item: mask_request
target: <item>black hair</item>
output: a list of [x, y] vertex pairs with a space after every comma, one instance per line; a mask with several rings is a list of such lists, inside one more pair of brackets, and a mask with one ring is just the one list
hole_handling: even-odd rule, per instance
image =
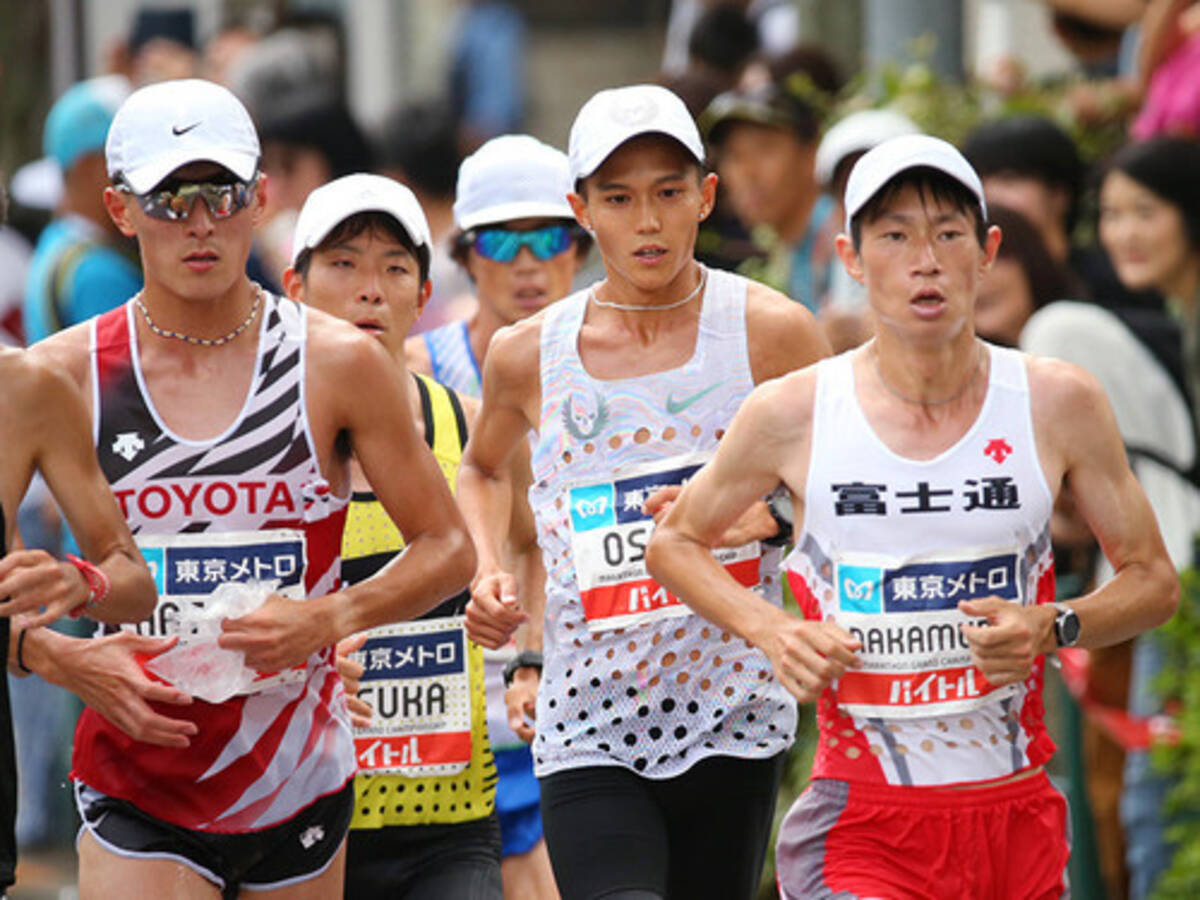
[[688, 41], [688, 54], [690, 58], [702, 62], [733, 80], [759, 47], [758, 30], [741, 7], [732, 3], [719, 3], [702, 14], [694, 25]]
[[330, 168], [330, 179], [372, 169], [371, 152], [364, 135], [347, 106], [341, 101], [319, 100], [313, 103], [300, 98], [281, 103], [276, 108], [260, 112], [259, 132], [262, 143], [272, 142], [315, 149], [324, 157]]
[[979, 200], [973, 192], [955, 178], [935, 168], [924, 166], [916, 166], [902, 171], [891, 178], [875, 192], [872, 196], [851, 218], [851, 236], [856, 249], [860, 248], [862, 226], [878, 219], [899, 193], [910, 187], [915, 188], [924, 205], [933, 202], [939, 205], [948, 205], [973, 219], [977, 241], [982, 248], [986, 245], [988, 226], [984, 219]]
[[316, 247], [303, 249], [296, 259], [293, 268], [305, 280], [314, 254], [355, 238], [365, 233], [383, 234], [401, 244], [418, 262], [420, 283], [424, 283], [429, 278], [430, 262], [430, 251], [428, 246], [417, 247], [409, 233], [395, 217], [382, 211], [365, 211], [348, 216], [330, 231]]
[[[478, 226], [464, 231], [458, 230], [451, 236], [451, 258], [466, 271], [466, 262], [477, 233], [484, 230], [502, 227], [505, 223], [497, 222]], [[566, 225], [571, 231], [574, 247], [578, 260], [582, 262], [590, 250], [593, 242], [592, 236], [574, 220], [560, 219], [553, 223]]]
[[1068, 234], [1073, 230], [1078, 214], [1085, 169], [1074, 141], [1062, 128], [1045, 116], [1031, 114], [1006, 117], [985, 123], [969, 134], [963, 146], [963, 154], [983, 179], [991, 175], [1013, 175], [1035, 179], [1052, 188], [1061, 188], [1067, 192], [1068, 202], [1065, 225]]
[[450, 110], [441, 102], [419, 101], [400, 106], [389, 114], [381, 130], [378, 145], [378, 162], [380, 167], [399, 169], [410, 186], [436, 197], [454, 197], [458, 169], [462, 160], [458, 139], [458, 124]]
[[1013, 260], [1020, 265], [1031, 289], [1032, 304], [1035, 311], [1053, 301], [1069, 298], [1073, 293], [1070, 273], [1051, 256], [1037, 228], [1021, 213], [1004, 205], [994, 204], [988, 208], [989, 221], [1000, 228], [1003, 235], [997, 258]]
[[1110, 162], [1109, 171], [1118, 170], [1145, 187], [1181, 212], [1190, 245], [1196, 251], [1200, 251], [1200, 142], [1189, 137], [1160, 136], [1141, 142], [1128, 144], [1117, 153]]

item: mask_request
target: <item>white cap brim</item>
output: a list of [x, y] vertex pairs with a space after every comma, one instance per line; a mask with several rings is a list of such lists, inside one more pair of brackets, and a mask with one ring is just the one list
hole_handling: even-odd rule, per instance
[[248, 181], [256, 174], [259, 156], [218, 148], [199, 153], [187, 149], [176, 152], [160, 154], [154, 160], [139, 168], [120, 173], [122, 179], [134, 193], [143, 194], [151, 190], [175, 170], [192, 163], [209, 162], [217, 164], [227, 169], [243, 181]]
[[555, 204], [536, 202], [517, 202], [497, 205], [463, 216], [458, 225], [464, 231], [484, 225], [501, 223], [522, 219], [543, 218], [566, 219], [574, 220], [574, 213], [564, 199], [563, 204]]
[[377, 212], [391, 216], [398, 222], [418, 249], [430, 250], [432, 241], [427, 220], [416, 198], [408, 188], [393, 180], [379, 175], [360, 173], [342, 177], [315, 189], [306, 200], [297, 218], [292, 250], [293, 264], [303, 251], [316, 248], [343, 221], [358, 213]]

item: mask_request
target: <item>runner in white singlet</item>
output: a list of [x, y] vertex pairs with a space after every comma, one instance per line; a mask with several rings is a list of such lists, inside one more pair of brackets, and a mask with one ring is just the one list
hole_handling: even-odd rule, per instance
[[[739, 405], [757, 383], [810, 363], [828, 352], [826, 342], [804, 307], [736, 275], [703, 269], [692, 257], [698, 225], [712, 210], [717, 178], [703, 172], [703, 150], [695, 125], [679, 98], [663, 88], [643, 85], [598, 93], [581, 110], [571, 131], [572, 207], [580, 224], [592, 231], [604, 261], [606, 279], [495, 335], [484, 371], [482, 409], [464, 458], [459, 497], [482, 560], [467, 619], [484, 641], [518, 624], [522, 615], [503, 599], [514, 589], [497, 553], [508, 512], [503, 460], [536, 429], [530, 496], [545, 564], [544, 673], [537, 696], [534, 750], [548, 844], [558, 886], [565, 898], [747, 898], [757, 887], [782, 760], [795, 728], [795, 707], [760, 652], [693, 614], [647, 575], [642, 558], [654, 523], [644, 504], [662, 488], [679, 486], [712, 454]], [[761, 519], [750, 520], [720, 562], [770, 603], [780, 603], [779, 552], [752, 539], [778, 531], [762, 503]], [[536, 684], [539, 670], [530, 667], [517, 675]]]
[[[1041, 692], [1045, 655], [1064, 645], [1105, 646], [1157, 626], [1176, 608], [1178, 586], [1149, 505], [1128, 466], [1110, 408], [1097, 382], [1077, 367], [987, 345], [975, 337], [972, 318], [979, 281], [995, 259], [1001, 231], [988, 227], [979, 177], [953, 147], [933, 137], [907, 136], [885, 142], [860, 159], [848, 182], [846, 231], [837, 241], [846, 270], [866, 287], [875, 323], [876, 339], [863, 347], [756, 389], [739, 413], [713, 461], [684, 490], [647, 549], [650, 570], [698, 612], [764, 652], [781, 682], [801, 701], [818, 701], [819, 741], [811, 785], [782, 824], [777, 851], [780, 890], [787, 900], [840, 897], [1049, 898], [1070, 895], [1064, 874], [1069, 852], [1065, 803], [1042, 771], [1054, 748], [1044, 726]], [[798, 536], [786, 572], [805, 617], [792, 619], [742, 588], [711, 562], [709, 549], [749, 503], [782, 484], [794, 498]], [[1056, 604], [1048, 525], [1054, 500], [1066, 484], [1116, 571], [1112, 580], [1071, 604]]]

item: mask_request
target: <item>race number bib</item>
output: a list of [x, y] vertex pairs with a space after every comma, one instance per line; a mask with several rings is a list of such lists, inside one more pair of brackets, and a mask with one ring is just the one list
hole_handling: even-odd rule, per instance
[[[590, 633], [689, 615], [691, 610], [648, 575], [644, 562], [645, 550], [654, 526], [653, 518], [642, 511], [645, 500], [661, 487], [685, 484], [702, 465], [706, 457], [695, 453], [687, 457], [665, 460], [633, 470], [623, 479], [574, 487], [569, 490], [571, 539], [582, 604]], [[761, 552], [757, 541], [734, 548], [721, 548], [713, 554], [740, 583], [751, 588], [758, 584]]]
[[372, 705], [374, 712], [370, 727], [353, 730], [358, 768], [364, 774], [395, 774], [417, 777], [452, 775], [465, 771], [472, 757], [472, 700], [470, 690], [468, 650], [464, 629], [465, 617], [457, 616], [395, 624], [373, 629], [363, 648], [353, 656], [365, 666], [358, 697]]
[[968, 645], [959, 627], [972, 621], [956, 607], [960, 601], [995, 596], [1022, 605], [1024, 593], [1016, 551], [962, 551], [951, 558], [941, 556], [896, 560], [848, 556], [837, 559], [836, 568], [837, 623], [861, 641], [862, 668], [846, 672], [838, 681], [836, 691], [840, 707], [859, 717], [881, 716], [888, 718], [924, 717], [968, 711], [1017, 693], [1018, 684], [995, 688], [972, 663]]
[[[184, 609], [202, 613], [212, 592], [222, 583], [253, 581], [277, 583], [276, 593], [298, 600], [305, 600], [306, 547], [303, 532], [291, 528], [251, 532], [194, 533], [137, 536], [136, 541], [156, 583], [158, 598], [155, 610], [150, 618], [136, 625], [123, 627], [151, 637], [181, 636], [180, 615]], [[260, 672], [245, 693], [254, 693], [276, 685], [303, 681], [307, 669], [303, 664], [282, 672]]]

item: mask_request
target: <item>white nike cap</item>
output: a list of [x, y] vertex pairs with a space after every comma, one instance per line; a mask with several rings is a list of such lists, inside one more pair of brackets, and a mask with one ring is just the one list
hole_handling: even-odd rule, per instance
[[822, 137], [815, 156], [814, 172], [819, 184], [831, 185], [838, 164], [852, 153], [866, 151], [893, 137], [921, 133], [921, 129], [910, 119], [900, 112], [889, 109], [870, 109], [852, 113], [837, 122]]
[[985, 220], [987, 215], [983, 189], [979, 176], [961, 153], [950, 143], [928, 135], [917, 134], [895, 137], [874, 147], [857, 161], [848, 179], [845, 196], [845, 232], [851, 232], [851, 220], [892, 178], [907, 170], [920, 167], [928, 167], [944, 173], [966, 187], [977, 199]]
[[456, 227], [463, 231], [480, 226], [525, 218], [558, 218], [574, 220], [574, 214], [566, 198], [572, 189], [567, 158], [561, 151], [528, 135], [504, 135], [489, 140], [463, 161], [459, 168], [453, 212]]
[[630, 139], [644, 134], [659, 133], [675, 139], [703, 166], [705, 160], [703, 143], [697, 125], [681, 99], [667, 88], [658, 85], [643, 84], [600, 91], [590, 98], [580, 110], [573, 124], [569, 139], [569, 158], [571, 184], [594, 173], [613, 152]]
[[315, 248], [339, 225], [352, 215], [364, 212], [380, 212], [390, 215], [398, 221], [419, 251], [429, 254], [431, 247], [430, 230], [425, 216], [413, 192], [395, 180], [375, 174], [359, 173], [338, 178], [312, 191], [298, 214], [293, 240], [292, 265], [303, 251]]
[[109, 130], [105, 149], [108, 173], [115, 183], [119, 178], [138, 194], [148, 192], [174, 170], [190, 163], [204, 161], [221, 165], [246, 182], [256, 173], [261, 150], [254, 125], [245, 107], [229, 90], [215, 83], [199, 79], [182, 79], [151, 84], [132, 93], [117, 110]]

